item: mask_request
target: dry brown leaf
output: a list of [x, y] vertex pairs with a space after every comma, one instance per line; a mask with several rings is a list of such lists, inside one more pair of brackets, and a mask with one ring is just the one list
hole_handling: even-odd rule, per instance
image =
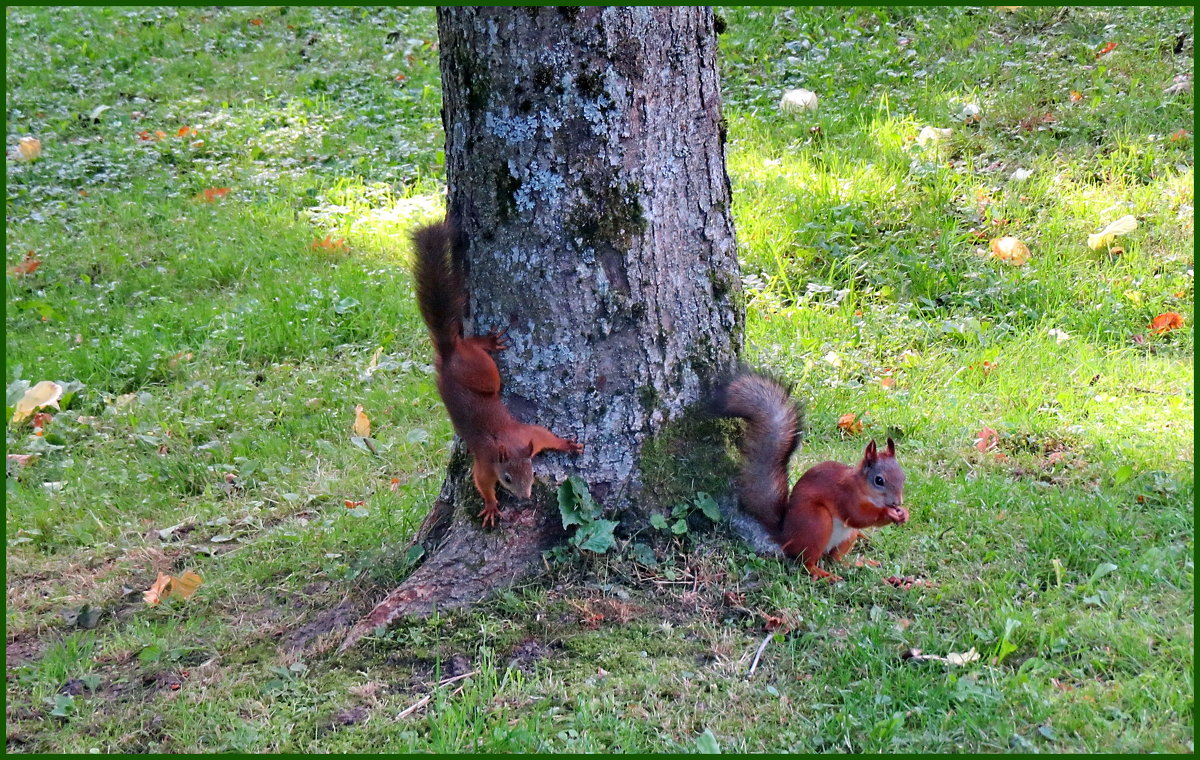
[[1155, 317], [1148, 327], [1153, 332], [1160, 335], [1183, 326], [1184, 320], [1182, 316], [1175, 312], [1166, 312]]
[[857, 419], [857, 415], [853, 413], [847, 413], [840, 417], [837, 424], [838, 428], [847, 434], [852, 435], [857, 435], [863, 431], [863, 423]]
[[20, 277], [35, 272], [43, 262], [35, 256], [35, 252], [29, 249], [24, 255], [21, 261], [9, 270], [14, 275]]
[[171, 594], [183, 599], [187, 599], [191, 597], [202, 583], [203, 579], [197, 573], [190, 571], [186, 571], [181, 575], [172, 579], [171, 588]]
[[996, 430], [985, 426], [975, 435], [975, 447], [981, 452], [985, 452], [995, 449], [999, 443], [999, 436]]
[[17, 157], [23, 161], [33, 161], [40, 157], [42, 153], [42, 148], [40, 140], [31, 136], [21, 137], [18, 143], [17, 150]]
[[1022, 265], [1028, 261], [1031, 255], [1029, 248], [1018, 238], [1011, 236], [1006, 236], [992, 239], [990, 245], [991, 257], [1016, 266]]
[[144, 598], [147, 604], [152, 606], [156, 605], [169, 596], [171, 583], [172, 579], [170, 575], [159, 573], [158, 577], [151, 587], [143, 593]]
[[364, 438], [370, 437], [371, 431], [371, 424], [369, 419], [363, 410], [362, 404], [355, 406], [355, 420], [353, 426], [354, 435]]

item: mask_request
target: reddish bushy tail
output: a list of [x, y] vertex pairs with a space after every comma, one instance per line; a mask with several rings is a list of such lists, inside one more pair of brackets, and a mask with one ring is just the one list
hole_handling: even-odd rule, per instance
[[764, 375], [744, 370], [719, 389], [712, 403], [714, 413], [720, 416], [742, 418], [748, 421], [743, 444], [743, 463], [739, 481], [739, 498], [743, 510], [753, 516], [772, 534], [780, 528], [788, 505], [788, 463], [798, 444], [798, 414], [787, 389], [776, 381]]
[[462, 334], [466, 300], [466, 293], [464, 279], [455, 261], [453, 248], [457, 232], [449, 219], [417, 229], [412, 234], [415, 251], [412, 269], [418, 305], [439, 356], [446, 356], [453, 350], [455, 342]]

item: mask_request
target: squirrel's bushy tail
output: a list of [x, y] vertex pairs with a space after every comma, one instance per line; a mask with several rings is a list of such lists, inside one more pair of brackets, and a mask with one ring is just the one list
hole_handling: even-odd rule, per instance
[[453, 349], [456, 339], [461, 336], [466, 303], [465, 283], [454, 258], [453, 248], [456, 236], [456, 231], [450, 219], [413, 231], [414, 257], [412, 269], [418, 306], [439, 355], [444, 357]]
[[739, 498], [743, 510], [758, 519], [764, 527], [773, 532], [781, 526], [788, 502], [788, 463], [798, 444], [798, 414], [787, 389], [775, 380], [756, 372], [742, 371], [718, 390], [711, 404], [713, 412], [719, 416], [744, 418], [748, 422], [743, 441], [743, 463], [739, 481]]

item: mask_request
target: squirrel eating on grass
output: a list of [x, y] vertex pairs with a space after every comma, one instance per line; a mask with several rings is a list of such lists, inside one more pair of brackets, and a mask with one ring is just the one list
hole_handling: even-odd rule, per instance
[[788, 496], [788, 463], [798, 444], [797, 413], [786, 388], [763, 374], [743, 371], [719, 388], [712, 402], [715, 415], [747, 419], [743, 448], [743, 464], [738, 483], [738, 496], [744, 515], [734, 516], [734, 525], [760, 551], [780, 553], [800, 561], [812, 577], [838, 581], [842, 579], [817, 566], [818, 560], [828, 554], [841, 561], [864, 528], [908, 522], [909, 512], [902, 506], [905, 475], [896, 459], [894, 442], [888, 437], [885, 451], [879, 452], [874, 440], [867, 444], [861, 462], [855, 467], [831, 461], [816, 464], [799, 478]]
[[584, 449], [579, 443], [559, 437], [544, 427], [520, 423], [512, 416], [500, 398], [501, 378], [492, 355], [509, 347], [502, 331], [467, 338], [462, 331], [467, 299], [465, 280], [459, 262], [457, 232], [449, 218], [439, 223], [417, 229], [412, 235], [415, 251], [412, 271], [418, 305], [434, 346], [437, 386], [454, 428], [474, 458], [473, 480], [485, 504], [479, 515], [485, 528], [496, 524], [499, 513], [496, 491], [497, 484], [523, 500], [530, 498], [533, 481], [532, 458], [545, 449], [579, 454]]

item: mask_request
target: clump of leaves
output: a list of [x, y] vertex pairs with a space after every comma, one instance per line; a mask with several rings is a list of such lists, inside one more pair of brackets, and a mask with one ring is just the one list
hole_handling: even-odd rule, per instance
[[671, 521], [662, 513], [656, 513], [650, 517], [651, 526], [659, 530], [669, 530], [676, 535], [682, 535], [688, 533], [688, 518], [694, 513], [698, 511], [714, 523], [719, 521], [721, 516], [719, 508], [716, 502], [708, 493], [699, 492], [692, 501], [679, 504], [672, 508], [670, 515]]
[[593, 500], [585, 482], [576, 476], [572, 476], [558, 488], [558, 501], [564, 529], [577, 526], [568, 541], [582, 552], [589, 552], [603, 554], [609, 551], [615, 543], [614, 528], [619, 524], [615, 521], [601, 519], [602, 508]]

